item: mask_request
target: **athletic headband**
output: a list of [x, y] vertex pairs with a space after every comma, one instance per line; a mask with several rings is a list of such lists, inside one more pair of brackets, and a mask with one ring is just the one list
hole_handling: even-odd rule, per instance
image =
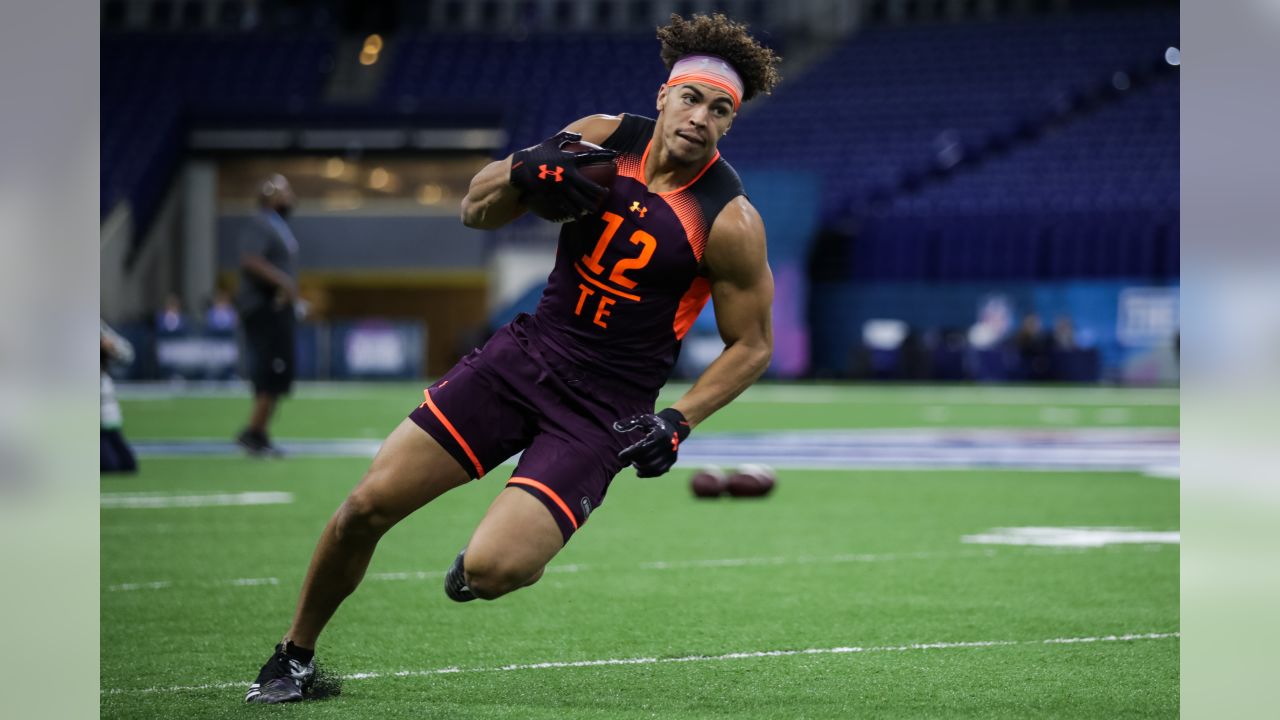
[[666, 85], [671, 86], [691, 82], [705, 83], [723, 90], [730, 95], [735, 111], [740, 105], [744, 89], [744, 85], [739, 75], [728, 62], [714, 55], [694, 54], [681, 57], [673, 67]]

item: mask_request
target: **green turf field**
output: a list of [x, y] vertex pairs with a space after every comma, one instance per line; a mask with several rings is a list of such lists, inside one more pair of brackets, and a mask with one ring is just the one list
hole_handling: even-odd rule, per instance
[[[323, 638], [318, 658], [335, 673], [350, 676], [336, 699], [287, 707], [244, 706], [244, 690], [288, 623], [300, 579], [321, 526], [368, 464], [367, 458], [300, 457], [268, 462], [228, 456], [207, 458], [143, 457], [139, 476], [103, 478], [102, 543], [102, 713], [104, 717], [564, 718], [1171, 717], [1178, 715], [1179, 545], [1167, 542], [1065, 548], [964, 543], [962, 537], [1004, 527], [1178, 529], [1178, 482], [1137, 472], [1056, 472], [1008, 470], [780, 470], [778, 490], [766, 500], [694, 500], [687, 490], [688, 467], [652, 481], [621, 474], [602, 506], [554, 562], [541, 583], [491, 603], [453, 604], [442, 593], [440, 577], [506, 478], [506, 468], [438, 500], [385, 537], [362, 588], [346, 602]], [[946, 427], [1092, 428], [1178, 426], [1177, 392], [1160, 390], [794, 386], [761, 386], [699, 428], [697, 436], [744, 430]], [[275, 431], [284, 438], [380, 438], [419, 402], [418, 385], [308, 387], [285, 405]], [[136, 395], [125, 392], [126, 434], [132, 439], [231, 437], [247, 409], [243, 397]], [[114, 507], [128, 493], [192, 496], [278, 493], [278, 504], [147, 508]]]

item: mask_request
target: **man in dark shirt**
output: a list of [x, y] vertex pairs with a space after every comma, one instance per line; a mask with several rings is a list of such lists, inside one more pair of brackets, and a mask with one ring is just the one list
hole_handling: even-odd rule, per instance
[[297, 201], [287, 178], [277, 174], [263, 180], [258, 193], [260, 211], [239, 239], [240, 263], [240, 281], [236, 303], [245, 337], [249, 373], [254, 392], [252, 409], [247, 425], [236, 440], [250, 454], [256, 456], [280, 455], [279, 450], [270, 441], [267, 430], [280, 397], [290, 390], [294, 373], [295, 304], [298, 300], [297, 279], [297, 241], [285, 220]]

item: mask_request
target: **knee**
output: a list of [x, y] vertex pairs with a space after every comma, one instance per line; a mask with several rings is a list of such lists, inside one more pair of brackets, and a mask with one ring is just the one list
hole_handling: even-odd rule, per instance
[[464, 571], [468, 586], [477, 597], [488, 600], [495, 599], [537, 581], [542, 575], [542, 568], [531, 569], [482, 553], [474, 555], [469, 550], [464, 559]]
[[346, 499], [339, 508], [334, 519], [334, 529], [338, 539], [378, 538], [394, 525], [394, 520], [390, 514], [368, 493], [356, 488]]

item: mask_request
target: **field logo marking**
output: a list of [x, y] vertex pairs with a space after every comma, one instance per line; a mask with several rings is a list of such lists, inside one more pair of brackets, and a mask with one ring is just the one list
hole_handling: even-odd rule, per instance
[[[736, 652], [717, 655], [692, 655], [676, 657], [641, 657], [570, 661], [555, 661], [504, 665], [491, 667], [460, 668], [455, 666], [431, 669], [351, 673], [341, 676], [345, 680], [359, 680], [398, 677], [426, 677], [444, 674], [501, 672], [631, 665], [650, 665], [676, 663], [709, 662], [809, 655], [826, 655], [899, 652], [1020, 646], [1080, 644], [1172, 639], [1180, 638], [1180, 632], [1172, 632], [1051, 638], [1038, 640], [998, 640], [918, 643], [884, 646], [852, 646]], [[189, 686], [137, 688], [114, 688], [101, 690], [103, 695], [155, 693], [162, 692], [216, 690], [248, 686], [248, 679], [240, 682], [226, 682]]]
[[962, 542], [977, 544], [1023, 545], [1049, 547], [1101, 547], [1112, 544], [1180, 544], [1180, 533], [1176, 531], [1149, 531], [1118, 527], [1005, 527], [994, 528], [986, 533], [962, 536]]

